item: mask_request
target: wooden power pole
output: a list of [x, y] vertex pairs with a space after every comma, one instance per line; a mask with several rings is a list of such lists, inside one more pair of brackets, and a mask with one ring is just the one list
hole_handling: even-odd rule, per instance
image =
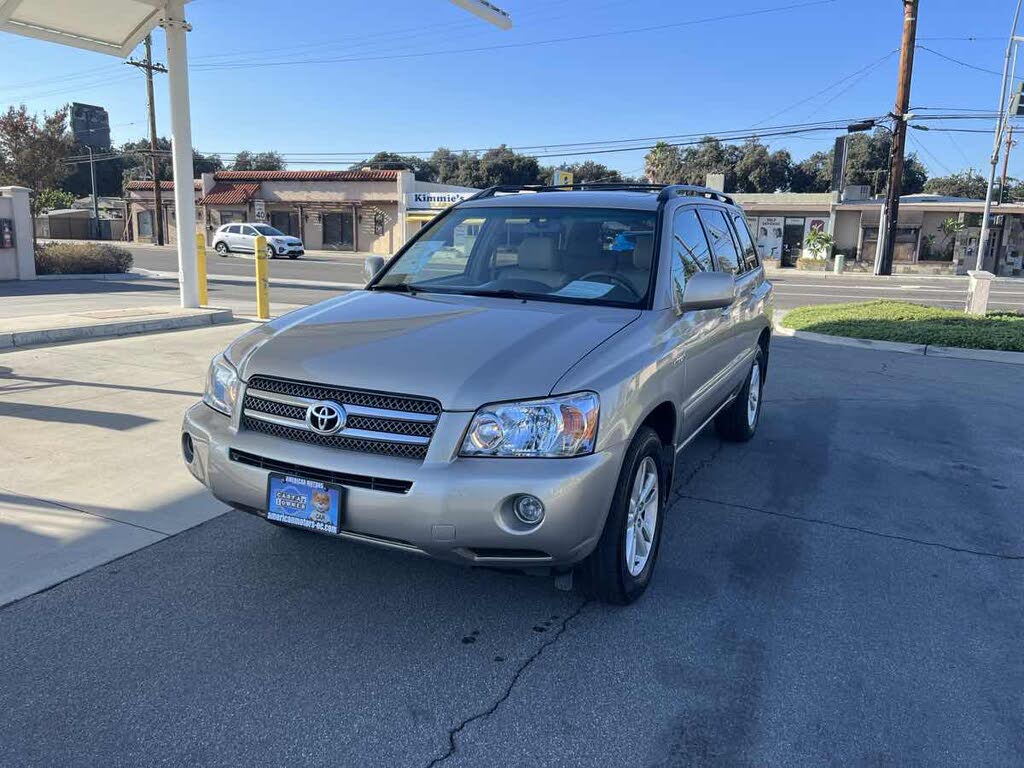
[[159, 176], [159, 160], [157, 142], [154, 92], [153, 83], [153, 71], [167, 73], [166, 68], [160, 64], [152, 64], [151, 35], [147, 34], [145, 38], [145, 60], [141, 62], [133, 60], [126, 62], [145, 71], [146, 76], [150, 141], [150, 158], [154, 184], [155, 224], [158, 245], [165, 245], [165, 240], [162, 203], [162, 195]]
[[909, 106], [917, 24], [918, 0], [903, 0], [904, 12], [904, 21], [896, 99], [893, 114], [892, 140], [887, 192], [884, 216], [884, 242], [881, 258], [876, 266], [876, 274], [891, 275], [897, 229], [899, 204], [904, 163], [907, 123], [906, 116]]

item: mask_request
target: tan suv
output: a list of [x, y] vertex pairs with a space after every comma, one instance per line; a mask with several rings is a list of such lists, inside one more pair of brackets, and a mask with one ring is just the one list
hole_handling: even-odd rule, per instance
[[448, 210], [419, 232], [389, 263], [367, 259], [372, 276], [366, 288], [290, 313], [243, 335], [212, 361], [204, 399], [185, 415], [181, 445], [189, 469], [222, 501], [282, 525], [470, 564], [549, 570], [581, 579], [586, 590], [609, 603], [629, 603], [645, 590], [655, 565], [676, 456], [712, 419], [724, 439], [750, 440], [758, 425], [769, 352], [771, 294], [742, 212], [724, 193], [688, 186], [597, 186], [583, 187], [494, 187]]

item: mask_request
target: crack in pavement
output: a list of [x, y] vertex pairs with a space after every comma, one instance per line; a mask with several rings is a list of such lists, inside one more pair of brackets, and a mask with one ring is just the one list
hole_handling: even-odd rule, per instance
[[1024, 555], [996, 553], [955, 546], [943, 543], [894, 534], [885, 533], [866, 528], [784, 512], [769, 510], [753, 506], [728, 502], [680, 493], [677, 497], [743, 510], [836, 528], [882, 538], [949, 550], [950, 551], [1003, 560], [1018, 561], [1024, 560]]
[[[682, 489], [688, 486], [694, 479], [697, 475], [712, 465], [724, 448], [724, 442], [719, 441], [709, 453], [695, 464], [687, 475], [673, 482], [674, 488]], [[676, 501], [684, 496], [683, 490], [674, 490], [671, 495], [666, 501], [665, 506], [666, 510]]]
[[591, 601], [588, 599], [581, 602], [578, 607], [563, 620], [553, 635], [539, 646], [537, 650], [526, 659], [515, 671], [501, 696], [488, 708], [463, 720], [448, 731], [449, 744], [446, 752], [442, 755], [433, 759], [427, 764], [427, 768], [432, 768], [442, 763], [454, 755], [457, 749], [457, 735], [474, 722], [488, 718], [497, 711], [504, 702], [508, 699], [522, 675], [543, 653], [545, 649], [557, 642], [565, 631], [572, 620], [576, 618]]

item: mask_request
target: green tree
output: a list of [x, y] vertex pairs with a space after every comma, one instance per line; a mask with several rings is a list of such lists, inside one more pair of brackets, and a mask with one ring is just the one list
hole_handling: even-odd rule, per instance
[[437, 181], [437, 170], [430, 160], [411, 155], [402, 155], [390, 152], [383, 151], [377, 153], [367, 160], [353, 164], [350, 168], [357, 169], [368, 167], [389, 170], [408, 170], [413, 172], [418, 180], [430, 182]]
[[[968, 169], [947, 176], [935, 177], [928, 179], [924, 186], [924, 193], [946, 196], [967, 198], [977, 200], [985, 198], [987, 191], [987, 179], [972, 169]], [[1003, 200], [1014, 199], [1016, 190], [1012, 178], [1008, 180]], [[998, 196], [998, 181], [995, 192]]]
[[251, 152], [247, 150], [242, 150], [235, 157], [229, 169], [237, 171], [276, 171], [286, 169], [286, 164], [282, 155], [276, 151], [258, 152]]
[[70, 171], [66, 161], [73, 151], [74, 142], [67, 128], [67, 107], [51, 113], [44, 113], [40, 116], [29, 114], [25, 106], [12, 107], [0, 116], [0, 184], [24, 186], [37, 192], [47, 188], [59, 188]]
[[550, 181], [554, 170], [561, 170], [571, 172], [575, 183], [621, 183], [626, 180], [620, 172], [601, 163], [589, 160], [568, 164], [563, 164], [556, 167], [543, 168], [542, 175], [546, 183]]
[[499, 185], [532, 184], [544, 183], [539, 163], [536, 157], [517, 153], [503, 144], [498, 147], [487, 151], [480, 157], [478, 173], [479, 184], [473, 185], [484, 187]]
[[739, 147], [739, 157], [733, 169], [734, 185], [727, 187], [725, 191], [770, 193], [789, 189], [793, 170], [793, 162], [790, 153], [785, 150], [769, 151], [768, 147], [755, 138], [748, 140]]
[[46, 188], [39, 191], [33, 198], [33, 215], [50, 211], [71, 208], [75, 201], [75, 195], [69, 192], [60, 189]]
[[[123, 180], [152, 180], [150, 159], [150, 143], [148, 139], [142, 139], [123, 144], [121, 148], [124, 159]], [[158, 175], [160, 180], [173, 180], [173, 165], [171, 157], [172, 146], [169, 138], [159, 136], [156, 141], [158, 156]], [[202, 173], [214, 172], [225, 169], [218, 155], [204, 155], [193, 148], [193, 178], [199, 178]]]
[[[879, 129], [870, 134], [860, 133], [851, 135], [848, 140], [846, 178], [847, 185], [868, 185], [873, 195], [881, 194], [886, 188], [891, 148], [891, 134], [886, 130]], [[825, 192], [830, 191], [834, 151], [830, 150], [826, 152], [816, 152], [800, 163], [794, 170], [791, 187], [794, 192]], [[905, 158], [901, 190], [902, 194], [914, 194], [922, 191], [927, 177], [927, 171], [915, 154], [911, 153]]]
[[683, 179], [682, 157], [679, 148], [665, 142], [659, 142], [645, 155], [645, 174], [649, 182], [653, 184], [668, 184], [681, 183]]

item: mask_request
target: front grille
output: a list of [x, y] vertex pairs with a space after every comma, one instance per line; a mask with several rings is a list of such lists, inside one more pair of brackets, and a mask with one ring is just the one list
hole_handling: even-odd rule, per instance
[[426, 456], [427, 445], [413, 445], [358, 438], [345, 437], [343, 433], [334, 435], [320, 435], [312, 432], [259, 420], [246, 415], [241, 422], [242, 428], [276, 437], [304, 442], [335, 449], [420, 460]]
[[349, 404], [367, 407], [410, 412], [433, 415], [441, 415], [441, 406], [437, 401], [426, 398], [324, 386], [282, 379], [260, 376], [255, 376], [249, 380], [248, 387], [276, 393], [319, 400], [329, 400], [343, 404]]
[[351, 487], [402, 494], [408, 493], [412, 486], [411, 481], [393, 479], [339, 472], [290, 463], [237, 450], [231, 448], [229, 455], [231, 460], [244, 464], [266, 470], [296, 475], [309, 479]]
[[[300, 382], [266, 376], [254, 376], [248, 381], [240, 425], [241, 429], [340, 450], [421, 460], [425, 457], [441, 411], [440, 403], [430, 398], [375, 392]], [[306, 423], [307, 407], [317, 401], [331, 401], [343, 406], [348, 412], [345, 425], [336, 435], [323, 435], [312, 431]]]

